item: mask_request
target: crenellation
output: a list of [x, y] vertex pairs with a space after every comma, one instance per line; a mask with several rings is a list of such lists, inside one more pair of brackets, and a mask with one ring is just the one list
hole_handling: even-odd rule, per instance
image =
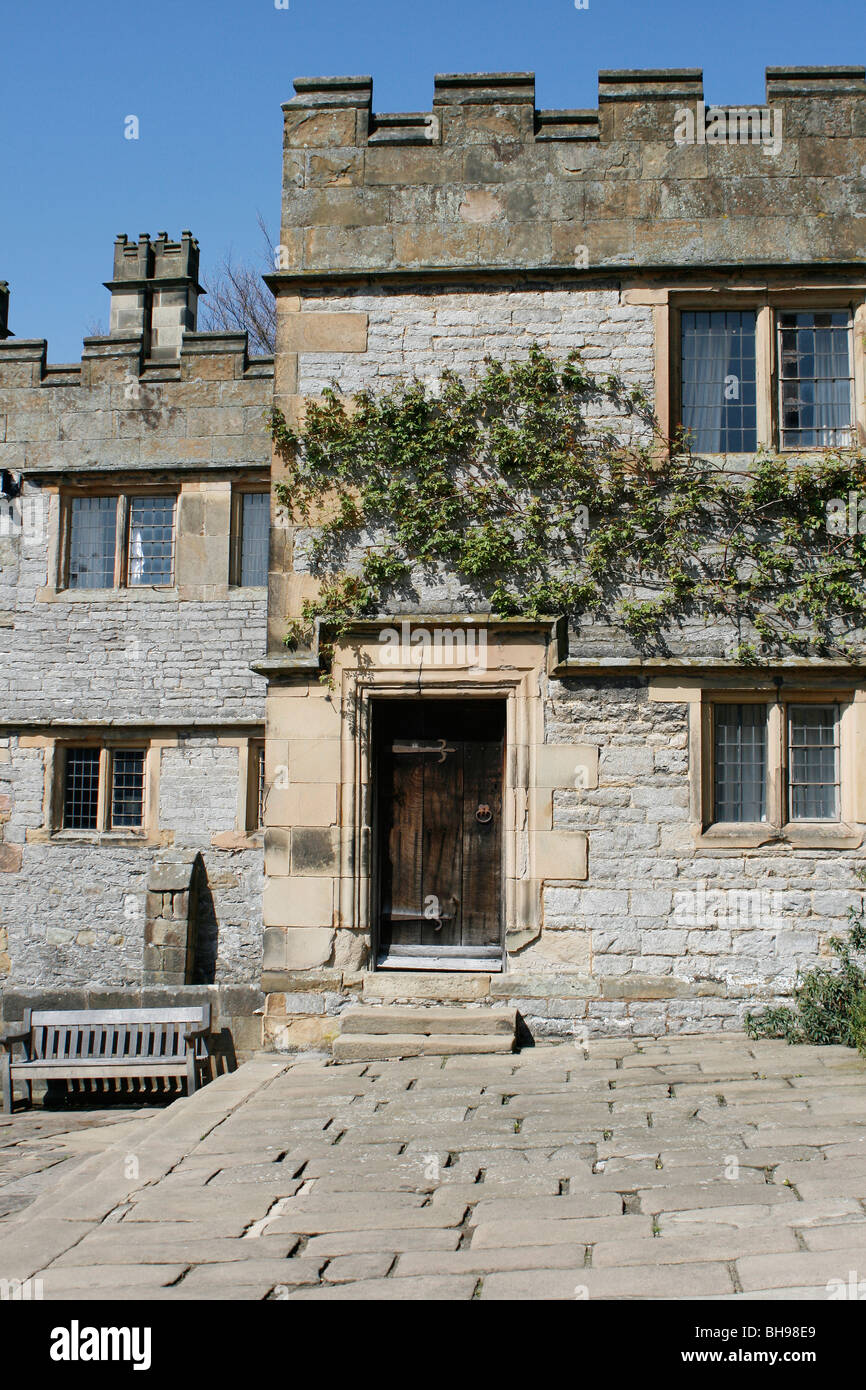
[[[431, 112], [371, 115], [371, 79], [302, 79], [286, 108], [287, 159], [284, 180], [283, 273], [379, 272], [451, 266], [555, 268], [783, 262], [795, 254], [804, 260], [864, 260], [866, 248], [858, 213], [866, 194], [859, 141], [866, 126], [866, 69], [767, 69], [767, 106], [706, 105], [700, 69], [601, 72], [596, 110], [536, 111], [533, 74], [442, 75], [436, 78]], [[717, 140], [718, 122], [744, 131], [744, 140]], [[792, 251], [781, 232], [795, 222], [799, 245]], [[297, 146], [305, 150], [303, 184], [294, 161]], [[807, 168], [814, 179], [809, 188], [801, 177]], [[844, 167], [844, 183], [832, 179]]]

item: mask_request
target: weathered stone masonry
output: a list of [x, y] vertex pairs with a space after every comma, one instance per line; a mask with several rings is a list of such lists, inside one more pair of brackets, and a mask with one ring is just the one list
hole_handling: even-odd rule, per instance
[[[532, 74], [438, 76], [430, 112], [375, 114], [371, 78], [301, 78], [284, 110], [283, 209], [274, 360], [249, 360], [242, 335], [196, 333], [197, 247], [190, 236], [116, 241], [109, 336], [86, 340], [80, 364], [48, 365], [46, 343], [7, 337], [8, 293], [0, 281], [0, 465], [20, 487], [17, 528], [0, 530], [0, 990], [5, 1017], [42, 998], [80, 1004], [207, 992], [241, 1051], [265, 1042], [279, 1048], [328, 1046], [351, 1002], [451, 1000], [475, 1009], [509, 1001], [537, 1035], [637, 1034], [740, 1027], [746, 1007], [785, 996], [798, 970], [820, 958], [855, 900], [866, 822], [866, 654], [849, 664], [787, 661], [749, 672], [730, 664], [731, 631], [690, 623], [671, 634], [668, 655], [650, 660], [607, 627], [498, 622], [459, 575], [418, 574], [414, 591], [338, 643], [330, 687], [322, 683], [318, 650], [287, 653], [285, 631], [317, 584], [309, 564], [310, 532], [273, 508], [268, 593], [231, 584], [238, 493], [279, 479], [263, 415], [273, 401], [294, 421], [323, 388], [385, 390], [404, 374], [435, 382], [444, 368], [477, 372], [486, 356], [524, 357], [533, 341], [560, 355], [578, 347], [591, 368], [615, 371], [649, 391], [663, 430], [678, 424], [679, 315], [686, 309], [748, 308], [757, 314], [758, 442], [776, 448], [773, 317], [782, 307], [845, 308], [851, 314], [855, 436], [866, 445], [866, 76], [862, 67], [768, 70], [766, 104], [781, 120], [782, 144], [675, 142], [678, 113], [701, 109], [700, 71], [601, 73], [597, 110], [537, 111]], [[506, 709], [502, 818], [503, 968], [378, 969], [372, 720], [382, 701], [419, 696], [498, 699]], [[709, 712], [717, 699], [765, 701], [778, 732], [786, 697], [839, 704], [840, 820], [822, 825], [715, 826], [708, 805]], [[177, 491], [174, 584], [163, 589], [69, 590], [62, 581], [68, 507], [73, 496], [137, 488]], [[144, 836], [62, 833], [57, 826], [57, 766], [65, 743], [133, 738], [147, 745], [148, 819]], [[487, 663], [382, 665], [381, 630], [402, 618], [429, 633], [469, 624], [485, 633]], [[252, 772], [265, 737], [264, 833], [256, 827]]]
[[[288, 787], [269, 791], [266, 839], [265, 941], [266, 1037], [280, 1047], [327, 1042], [346, 1001], [461, 1000], [472, 1006], [509, 1001], [537, 1033], [671, 1031], [741, 1027], [744, 1008], [785, 996], [799, 969], [815, 962], [857, 898], [854, 870], [863, 863], [866, 666], [801, 666], [793, 659], [750, 675], [730, 664], [731, 631], [691, 624], [671, 634], [670, 657], [649, 662], [618, 634], [603, 628], [536, 630], [491, 621], [470, 588], [451, 575], [413, 576], [417, 599], [404, 598], [339, 646], [330, 695], [318, 684], [316, 651], [287, 658], [280, 645], [288, 621], [316, 586], [308, 566], [308, 532], [280, 516], [273, 539], [269, 628], [268, 779], [288, 768]], [[323, 388], [385, 390], [403, 375], [434, 382], [445, 366], [470, 374], [490, 355], [524, 356], [533, 341], [558, 354], [578, 347], [592, 368], [616, 370], [649, 390], [663, 429], [675, 425], [679, 310], [747, 306], [758, 311], [758, 353], [772, 363], [771, 313], [786, 305], [848, 305], [853, 316], [856, 417], [860, 441], [866, 443], [866, 234], [866, 83], [863, 69], [768, 69], [766, 102], [781, 117], [782, 143], [774, 154], [755, 143], [675, 143], [677, 113], [704, 100], [700, 71], [602, 73], [597, 110], [536, 111], [530, 74], [437, 77], [432, 112], [375, 115], [370, 78], [303, 79], [286, 107], [281, 271], [269, 278], [279, 305], [274, 397], [291, 419]], [[372, 898], [368, 713], [371, 701], [406, 693], [476, 695], [484, 688], [509, 704], [505, 825], [505, 957], [501, 973], [377, 970]], [[708, 824], [705, 727], [709, 705], [727, 691], [729, 698], [838, 698], [842, 714], [843, 821], [831, 827], [736, 835]], [[399, 615], [430, 631], [449, 621], [489, 623], [489, 664], [481, 677], [463, 668], [382, 669], [378, 633]], [[775, 446], [770, 394], [759, 406], [759, 442]]]
[[[71, 1004], [132, 1003], [177, 989], [212, 999], [216, 1024], [231, 1028], [238, 1050], [259, 1045], [262, 867], [261, 835], [248, 815], [251, 740], [263, 736], [264, 682], [249, 669], [264, 646], [266, 590], [230, 585], [234, 498], [240, 488], [267, 487], [269, 448], [265, 419], [273, 379], [270, 359], [248, 359], [245, 335], [195, 332], [198, 248], [187, 232], [179, 242], [117, 239], [109, 337], [86, 339], [81, 364], [49, 366], [46, 342], [8, 338], [0, 344], [0, 463], [20, 482], [21, 494], [4, 507], [0, 544], [0, 982], [5, 1017], [45, 997]], [[67, 588], [63, 582], [65, 509], [72, 497], [135, 488], [177, 494], [174, 581], [168, 588]], [[147, 746], [149, 815], [144, 835], [60, 831], [53, 776], [61, 744], [117, 738]], [[181, 884], [164, 905], [160, 884]]]

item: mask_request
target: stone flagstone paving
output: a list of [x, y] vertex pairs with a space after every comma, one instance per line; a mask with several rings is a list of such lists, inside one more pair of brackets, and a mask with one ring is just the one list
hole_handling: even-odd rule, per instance
[[0, 1224], [0, 1279], [41, 1278], [46, 1299], [494, 1299], [694, 1298], [828, 1299], [836, 1281], [866, 1278], [866, 1061], [844, 1048], [793, 1047], [728, 1035], [542, 1045], [514, 1055], [345, 1064], [264, 1055], [167, 1109], [124, 1124], [118, 1143], [103, 1129], [104, 1148], [43, 1187], [26, 1208]]
[[13, 1116], [0, 1112], [0, 1221], [23, 1212], [42, 1192], [56, 1184], [60, 1175], [92, 1153], [118, 1141], [128, 1125], [135, 1128], [140, 1119], [157, 1112], [140, 1108], [68, 1109], [53, 1111], [37, 1107], [29, 1111], [16, 1110]]

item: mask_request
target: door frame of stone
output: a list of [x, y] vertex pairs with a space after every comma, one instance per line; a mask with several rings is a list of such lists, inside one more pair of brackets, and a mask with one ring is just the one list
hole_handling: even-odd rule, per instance
[[[453, 699], [502, 699], [505, 704], [505, 740], [502, 853], [504, 950], [501, 962], [467, 963], [466, 969], [508, 968], [509, 954], [539, 937], [542, 924], [541, 878], [534, 872], [539, 837], [551, 833], [550, 793], [535, 786], [536, 748], [544, 742], [544, 700], [551, 645], [551, 624], [489, 624], [486, 669], [477, 671], [462, 667], [383, 666], [378, 631], [388, 626], [383, 620], [342, 638], [336, 645], [332, 677], [341, 708], [341, 746], [339, 875], [335, 902], [337, 930], [349, 930], [365, 939], [369, 970], [377, 969], [373, 936], [375, 925], [373, 866], [372, 701], [392, 698], [402, 700], [420, 695]], [[443, 627], [474, 620], [447, 615], [432, 621]], [[429, 627], [432, 620], [415, 618], [412, 626]], [[454, 969], [453, 963], [438, 968]]]

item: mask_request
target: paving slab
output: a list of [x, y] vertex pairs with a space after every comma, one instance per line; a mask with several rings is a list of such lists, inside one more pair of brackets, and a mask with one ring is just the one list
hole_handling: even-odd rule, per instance
[[463, 1233], [458, 1229], [406, 1228], [392, 1228], [387, 1230], [337, 1231], [311, 1238], [306, 1246], [306, 1252], [313, 1256], [331, 1256], [370, 1253], [389, 1253], [395, 1255], [403, 1251], [415, 1250], [428, 1251], [453, 1251], [458, 1247]]
[[737, 1260], [736, 1267], [741, 1289], [746, 1293], [757, 1289], [789, 1286], [824, 1285], [828, 1295], [832, 1291], [828, 1286], [835, 1281], [842, 1287], [847, 1286], [853, 1270], [855, 1284], [863, 1281], [862, 1293], [866, 1296], [866, 1263], [863, 1258], [863, 1247], [849, 1247], [827, 1251], [798, 1251], [793, 1254], [745, 1256]]
[[652, 1220], [649, 1215], [624, 1215], [609, 1217], [588, 1217], [583, 1219], [529, 1220], [498, 1220], [479, 1223], [475, 1228], [472, 1243], [473, 1249], [527, 1246], [568, 1243], [574, 1246], [583, 1246], [605, 1238], [614, 1239], [621, 1238], [627, 1230], [637, 1229], [641, 1235], [651, 1237], [653, 1232]]
[[289, 1301], [332, 1300], [389, 1301], [447, 1301], [456, 1300], [467, 1301], [473, 1298], [477, 1283], [474, 1275], [463, 1276], [437, 1276], [398, 1279], [365, 1280], [337, 1285], [303, 1289], [289, 1295]]
[[578, 1266], [568, 1270], [527, 1270], [492, 1274], [484, 1279], [479, 1295], [482, 1300], [524, 1300], [591, 1301], [598, 1298], [691, 1298], [698, 1295], [732, 1293], [736, 1291], [728, 1265], [717, 1263], [690, 1263], [685, 1265], [637, 1266], [597, 1270]]
[[[323, 1269], [322, 1278], [327, 1283], [343, 1283], [364, 1280], [385, 1278], [395, 1264], [397, 1257], [389, 1252], [337, 1256], [329, 1260]], [[437, 1252], [424, 1256], [437, 1262], [443, 1258], [443, 1252]], [[452, 1271], [436, 1269], [436, 1273], [447, 1273]], [[424, 1274], [428, 1273], [428, 1269], [422, 1269], [416, 1272]]]
[[154, 1300], [457, 1300], [641, 1298], [763, 1299], [829, 1298], [831, 1285], [866, 1263], [866, 1061], [846, 1049], [801, 1048], [726, 1036], [547, 1044], [509, 1055], [435, 1056], [334, 1065], [327, 1059], [260, 1056], [192, 1096], [147, 1114], [67, 1118], [19, 1112], [0, 1123], [0, 1278], [42, 1277], [48, 1298]]

